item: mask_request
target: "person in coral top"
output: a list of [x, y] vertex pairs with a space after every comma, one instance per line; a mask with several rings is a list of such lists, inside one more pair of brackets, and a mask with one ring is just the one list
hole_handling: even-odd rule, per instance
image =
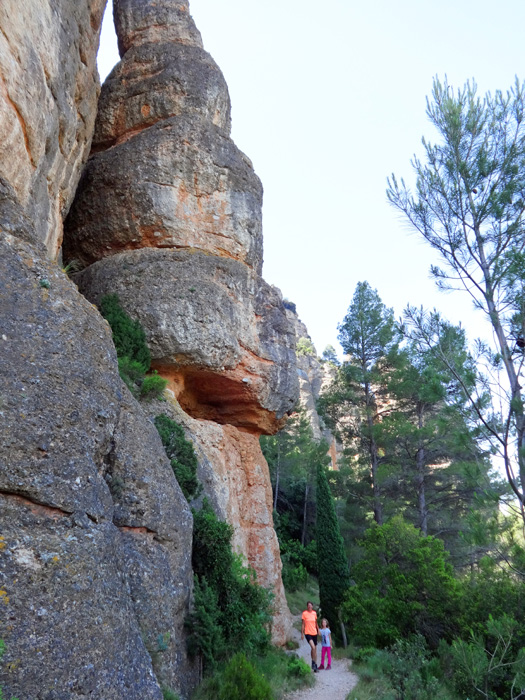
[[302, 622], [301, 639], [305, 638], [311, 648], [312, 670], [317, 673], [317, 652], [316, 648], [319, 631], [317, 620], [317, 614], [313, 607], [313, 603], [310, 601], [307, 602], [307, 609], [302, 612]]

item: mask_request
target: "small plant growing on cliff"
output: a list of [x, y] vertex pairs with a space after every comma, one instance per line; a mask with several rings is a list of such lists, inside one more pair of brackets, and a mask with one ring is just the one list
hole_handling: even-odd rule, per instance
[[120, 376], [133, 395], [144, 400], [150, 400], [161, 397], [168, 382], [155, 372], [147, 376], [151, 363], [151, 358], [144, 331], [139, 322], [133, 319], [124, 311], [116, 294], [109, 294], [102, 298], [100, 304], [100, 312], [108, 322], [112, 330], [113, 340], [117, 353]]
[[145, 376], [140, 386], [140, 398], [143, 400], [151, 400], [161, 398], [164, 391], [167, 385], [167, 380], [160, 376], [156, 370], [153, 373]]
[[151, 364], [151, 358], [149, 349], [146, 343], [146, 337], [143, 328], [137, 320], [134, 320], [125, 312], [120, 303], [119, 297], [115, 294], [109, 294], [102, 297], [100, 304], [100, 309], [101, 313], [108, 322], [112, 330], [114, 344], [119, 358], [126, 357], [139, 363], [143, 366], [145, 374], [149, 369]]
[[[5, 652], [5, 645], [4, 641], [0, 638], [0, 662]], [[4, 700], [4, 696], [2, 688], [0, 686], [0, 700]], [[11, 700], [18, 700], [18, 698], [12, 697], [11, 696]]]
[[202, 489], [196, 476], [198, 461], [192, 443], [186, 439], [183, 428], [165, 414], [160, 414], [153, 420], [161, 439], [165, 450], [179, 484], [187, 500], [191, 500], [197, 498]]
[[297, 342], [296, 348], [296, 352], [298, 356], [312, 355], [313, 357], [315, 354], [315, 348], [311, 340], [305, 337], [301, 337]]

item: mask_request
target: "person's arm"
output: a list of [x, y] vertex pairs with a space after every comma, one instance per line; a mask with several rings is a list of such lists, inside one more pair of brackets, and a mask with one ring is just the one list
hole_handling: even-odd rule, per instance
[[330, 644], [330, 648], [332, 648], [332, 643], [331, 632], [329, 632], [329, 638]]
[[301, 639], [304, 639], [305, 627], [305, 622], [303, 617], [302, 620], [301, 637]]

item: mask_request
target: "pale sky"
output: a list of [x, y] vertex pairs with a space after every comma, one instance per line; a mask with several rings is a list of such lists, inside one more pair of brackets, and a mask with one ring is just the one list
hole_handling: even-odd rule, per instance
[[[208, 50], [224, 73], [232, 99], [233, 140], [248, 155], [263, 183], [264, 279], [280, 288], [285, 297], [296, 303], [299, 316], [306, 325], [319, 354], [330, 343], [340, 352], [336, 331], [352, 299], [357, 282], [367, 280], [399, 317], [407, 303], [438, 309], [452, 322], [462, 321], [472, 338], [478, 331], [470, 301], [459, 292], [446, 295], [437, 291], [427, 272], [431, 262], [440, 263], [428, 245], [408, 228], [385, 200], [386, 178], [392, 173], [411, 181], [410, 158], [421, 151], [421, 136], [435, 137], [425, 114], [425, 96], [430, 94], [433, 76], [447, 77], [453, 86], [462, 86], [467, 79], [475, 78], [481, 92], [509, 89], [516, 76], [525, 79], [525, 2], [521, 0], [438, 0], [371, 0], [359, 3], [352, 0], [190, 0], [190, 9]], [[110, 14], [107, 10], [98, 63], [102, 80], [118, 58]]]

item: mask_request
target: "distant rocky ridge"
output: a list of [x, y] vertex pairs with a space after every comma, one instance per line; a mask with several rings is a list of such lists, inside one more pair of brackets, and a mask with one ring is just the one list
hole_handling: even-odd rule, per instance
[[[189, 608], [192, 588], [191, 551], [192, 517], [150, 419], [162, 409], [183, 424], [199, 455], [199, 476], [217, 513], [234, 524], [234, 544], [257, 570], [259, 582], [274, 589], [276, 605], [274, 640], [285, 642], [290, 621], [281, 581], [279, 552], [272, 521], [272, 500], [267, 466], [259, 447], [259, 434], [277, 431], [298, 398], [294, 330], [278, 291], [262, 281], [261, 185], [249, 161], [231, 142], [229, 97], [222, 74], [204, 49], [185, 0], [116, 0], [115, 16], [122, 58], [103, 88], [95, 127], [98, 86], [95, 59], [105, 0], [41, 0], [38, 6], [7, 0], [0, 6], [0, 375], [0, 637], [6, 644], [0, 679], [5, 695], [34, 700], [85, 698], [161, 700], [161, 684], [187, 697], [197, 679], [197, 670], [187, 658], [182, 622]], [[140, 407], [120, 381], [109, 326], [58, 266], [64, 218], [75, 196], [65, 229], [64, 256], [86, 266], [76, 280], [81, 291], [94, 303], [106, 292], [117, 292], [124, 306], [145, 328], [155, 367], [169, 380], [169, 401]], [[94, 136], [91, 157], [76, 188]]]

